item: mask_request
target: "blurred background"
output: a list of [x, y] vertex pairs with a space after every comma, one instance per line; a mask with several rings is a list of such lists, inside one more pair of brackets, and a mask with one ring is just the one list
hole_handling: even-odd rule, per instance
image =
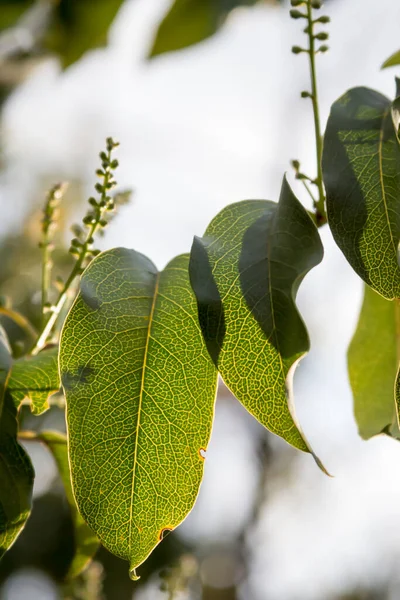
[[[289, 19], [289, 2], [240, 0], [45, 0], [0, 0], [0, 293], [11, 296], [14, 304], [37, 324], [40, 313], [38, 287], [40, 268], [39, 240], [41, 209], [47, 189], [59, 180], [71, 182], [63, 203], [62, 225], [56, 257], [61, 270], [68, 267], [69, 227], [85, 213], [85, 199], [91, 195], [99, 153], [107, 135], [119, 141], [118, 189], [134, 189], [132, 202], [120, 209], [100, 247], [127, 246], [145, 253], [161, 268], [176, 254], [189, 251], [193, 235], [201, 235], [211, 218], [227, 204], [247, 198], [277, 199], [284, 171], [308, 208], [308, 199], [290, 171], [290, 159], [300, 159], [306, 173], [314, 174], [314, 142], [310, 102], [300, 99], [300, 91], [309, 88], [308, 61], [291, 53], [291, 45], [305, 43], [299, 22]], [[392, 600], [400, 598], [400, 445], [383, 435], [365, 443], [358, 437], [346, 368], [346, 350], [355, 327], [363, 288], [324, 228], [320, 230], [325, 249], [325, 260], [306, 277], [297, 300], [310, 332], [312, 350], [299, 366], [295, 378], [295, 399], [299, 418], [310, 442], [335, 478], [324, 477], [309, 456], [297, 452], [259, 426], [221, 385], [212, 439], [207, 454], [205, 475], [197, 505], [181, 527], [166, 538], [140, 570], [140, 582], [129, 581], [127, 564], [101, 549], [92, 567], [71, 587], [64, 582], [73, 551], [73, 532], [68, 506], [51, 457], [40, 445], [26, 443], [36, 470], [33, 511], [25, 530], [0, 565], [0, 600], [108, 599], [113, 600]], [[396, 0], [326, 0], [324, 13], [331, 15], [329, 52], [318, 59], [322, 115], [324, 125], [332, 102], [350, 87], [365, 85], [394, 96], [394, 70], [380, 71], [380, 65], [400, 44], [400, 3]], [[39, 419], [23, 412], [24, 425], [41, 429], [64, 428], [63, 412], [55, 406]], [[18, 330], [12, 340], [18, 348]], [[169, 593], [161, 590], [168, 581]]]

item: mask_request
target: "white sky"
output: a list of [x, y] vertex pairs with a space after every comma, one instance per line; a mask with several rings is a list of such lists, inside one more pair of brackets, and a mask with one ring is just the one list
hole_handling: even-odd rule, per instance
[[[217, 36], [194, 48], [147, 62], [143, 61], [156, 22], [169, 2], [162, 0], [131, 0], [125, 4], [111, 30], [109, 48], [91, 53], [61, 76], [54, 60], [41, 67], [9, 101], [4, 115], [5, 155], [10, 165], [0, 182], [0, 205], [6, 209], [0, 231], [21, 225], [32, 191], [40, 178], [82, 177], [90, 188], [99, 150], [108, 134], [121, 141], [119, 182], [136, 190], [134, 201], [114, 222], [105, 239], [104, 246], [125, 245], [146, 253], [161, 267], [174, 255], [189, 250], [193, 234], [201, 234], [210, 220], [224, 205], [245, 198], [277, 198], [282, 177], [292, 158], [300, 158], [313, 174], [313, 139], [310, 106], [298, 94], [309, 86], [306, 58], [291, 55], [290, 45], [302, 42], [301, 27], [283, 11], [262, 7], [237, 11]], [[332, 242], [328, 229], [321, 231], [326, 253], [325, 261], [306, 278], [299, 293], [299, 304], [310, 329], [313, 349], [296, 374], [295, 387], [299, 417], [311, 443], [336, 478], [330, 480], [321, 474], [308, 456], [296, 454], [295, 477], [274, 481], [259, 530], [254, 533], [251, 581], [253, 600], [328, 600], [335, 591], [387, 577], [400, 562], [400, 477], [400, 445], [384, 437], [365, 443], [358, 439], [347, 378], [345, 352], [357, 318], [362, 286]], [[379, 72], [379, 65], [400, 45], [400, 2], [396, 0], [336, 0], [328, 10], [332, 17], [330, 52], [319, 59], [322, 113], [325, 121], [331, 103], [350, 86], [367, 85], [392, 96], [394, 89], [394, 70]], [[256, 482], [254, 447], [247, 433], [256, 431], [240, 410], [221, 404], [207, 460], [207, 474], [198, 506], [181, 530], [188, 537], [204, 535], [217, 541], [233, 522], [239, 528], [250, 508], [248, 491]]]

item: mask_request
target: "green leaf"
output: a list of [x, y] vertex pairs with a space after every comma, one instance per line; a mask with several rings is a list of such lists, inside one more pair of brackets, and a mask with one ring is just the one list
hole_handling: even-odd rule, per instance
[[227, 386], [251, 414], [272, 432], [278, 435], [298, 449], [312, 452], [294, 416], [291, 382], [295, 366], [309, 349], [309, 340], [307, 331], [295, 304], [295, 296], [301, 281], [308, 271], [322, 260], [323, 250], [317, 229], [305, 210], [296, 199], [285, 178], [279, 203], [259, 200], [242, 201], [225, 208], [213, 219], [202, 238], [195, 238], [192, 248], [190, 264], [191, 282], [197, 298], [199, 320], [209, 352]]
[[354, 398], [354, 411], [359, 430], [360, 436], [365, 439], [384, 432], [399, 436], [397, 421], [394, 391], [394, 384], [396, 377], [398, 362], [397, 352], [400, 341], [400, 314], [398, 301], [388, 301], [374, 291], [369, 286], [365, 286], [365, 295], [356, 331], [349, 347], [348, 356], [348, 364], [349, 376]]
[[400, 65], [400, 50], [393, 54], [383, 63], [381, 68], [383, 69], [394, 66]]
[[66, 397], [72, 486], [79, 510], [91, 528], [110, 551], [130, 562], [130, 577], [136, 578], [136, 569], [168, 532], [181, 523], [195, 503], [203, 473], [204, 457], [211, 431], [217, 380], [217, 372], [207, 353], [198, 324], [196, 303], [188, 278], [188, 256], [176, 257], [160, 274], [148, 258], [132, 250], [119, 248], [101, 254], [90, 264], [82, 277], [79, 294], [64, 324], [60, 349], [60, 373]]
[[23, 448], [17, 443], [17, 410], [10, 395], [6, 393], [4, 399], [4, 404], [0, 419], [0, 559], [13, 544], [25, 525], [30, 513], [34, 475], [34, 471], [29, 457]]
[[18, 407], [24, 398], [28, 398], [31, 402], [32, 414], [39, 415], [49, 408], [48, 398], [60, 389], [60, 385], [58, 369], [58, 348], [55, 347], [45, 350], [34, 356], [27, 356], [19, 359], [14, 362], [8, 384], [8, 389], [13, 399], [15, 405]]
[[63, 67], [67, 67], [79, 59], [83, 54], [89, 50], [106, 44], [108, 31], [110, 26], [123, 2], [123, 0], [87, 0], [62, 0], [56, 8], [54, 24], [50, 29], [45, 41], [46, 47], [60, 55]]
[[178, 50], [200, 42], [216, 33], [223, 24], [231, 11], [240, 6], [254, 5], [258, 0], [176, 0], [159, 27], [150, 56], [151, 57], [167, 52]]
[[387, 299], [400, 298], [400, 271], [398, 263], [398, 250], [400, 235], [400, 148], [393, 122], [390, 100], [375, 91], [365, 88], [356, 88], [349, 91], [333, 104], [325, 135], [323, 161], [324, 182], [326, 187], [329, 224], [336, 242], [354, 269], [363, 280]]
[[72, 579], [78, 576], [87, 566], [95, 554], [99, 547], [99, 540], [85, 522], [78, 511], [73, 494], [71, 483], [67, 444], [67, 440], [66, 436], [58, 432], [52, 431], [43, 431], [35, 435], [34, 439], [40, 441], [47, 446], [54, 458], [65, 489], [66, 495], [70, 508], [74, 526], [75, 542], [75, 555], [68, 572], [67, 579]]

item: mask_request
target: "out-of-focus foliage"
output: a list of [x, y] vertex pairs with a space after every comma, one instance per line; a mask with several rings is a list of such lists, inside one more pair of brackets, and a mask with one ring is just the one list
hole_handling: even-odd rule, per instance
[[349, 376], [354, 398], [354, 411], [359, 430], [360, 436], [365, 439], [384, 432], [399, 438], [394, 391], [394, 383], [398, 366], [397, 353], [397, 348], [399, 344], [399, 306], [398, 301], [388, 301], [365, 284], [365, 292], [363, 304], [357, 328], [348, 351], [348, 360]]
[[0, 31], [8, 29], [0, 40], [0, 59], [5, 56], [12, 57], [27, 53], [54, 52], [59, 56], [63, 67], [67, 67], [80, 58], [88, 50], [104, 45], [107, 39], [107, 32], [124, 0], [98, 0], [94, 2], [90, 0], [42, 0], [36, 3], [25, 0], [17, 0], [13, 2], [7, 1], [0, 2]]
[[200, 42], [215, 34], [225, 22], [231, 11], [241, 6], [252, 6], [261, 0], [175, 0], [171, 8], [159, 26], [150, 55], [152, 57], [167, 52], [178, 50]]

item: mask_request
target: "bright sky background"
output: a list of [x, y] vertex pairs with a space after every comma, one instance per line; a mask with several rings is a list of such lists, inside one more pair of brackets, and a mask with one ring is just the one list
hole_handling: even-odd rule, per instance
[[[135, 187], [134, 202], [122, 211], [109, 230], [103, 246], [126, 245], [148, 254], [160, 268], [177, 253], [188, 251], [194, 234], [201, 234], [212, 217], [226, 204], [246, 198], [277, 198], [282, 177], [292, 158], [299, 158], [312, 174], [314, 170], [312, 120], [309, 103], [299, 98], [299, 91], [309, 88], [306, 58], [292, 56], [290, 46], [302, 42], [301, 26], [284, 11], [263, 7], [236, 11], [221, 33], [197, 47], [147, 62], [143, 61], [156, 23], [169, 3], [164, 0], [130, 0], [124, 6], [110, 31], [110, 47], [91, 53], [61, 76], [56, 61], [48, 61], [11, 97], [4, 114], [5, 157], [9, 166], [0, 179], [0, 205], [6, 209], [0, 231], [21, 226], [32, 194], [42, 179], [83, 177], [89, 194], [98, 152], [108, 134], [121, 141], [118, 179], [122, 187]], [[251, 579], [251, 600], [328, 600], [335, 592], [389, 577], [398, 569], [400, 553], [400, 445], [382, 436], [367, 443], [359, 439], [352, 414], [352, 400], [347, 380], [345, 352], [354, 328], [361, 299], [361, 284], [331, 240], [328, 228], [321, 231], [326, 253], [325, 261], [304, 280], [298, 302], [311, 332], [312, 351], [299, 368], [294, 381], [299, 418], [314, 448], [335, 477], [331, 480], [320, 473], [309, 456], [294, 452], [295, 468], [289, 478], [275, 477], [267, 488], [268, 499], [259, 528], [249, 539], [253, 553]], [[380, 64], [400, 45], [400, 3], [396, 0], [337, 0], [328, 8], [333, 22], [329, 27], [331, 51], [318, 60], [323, 121], [327, 118], [330, 104], [349, 87], [367, 85], [393, 96], [395, 70], [379, 71]], [[181, 529], [183, 536], [218, 540], [240, 526], [251, 507], [251, 493], [256, 481], [254, 441], [259, 431], [240, 407], [221, 402], [207, 459], [207, 475], [197, 507]]]

